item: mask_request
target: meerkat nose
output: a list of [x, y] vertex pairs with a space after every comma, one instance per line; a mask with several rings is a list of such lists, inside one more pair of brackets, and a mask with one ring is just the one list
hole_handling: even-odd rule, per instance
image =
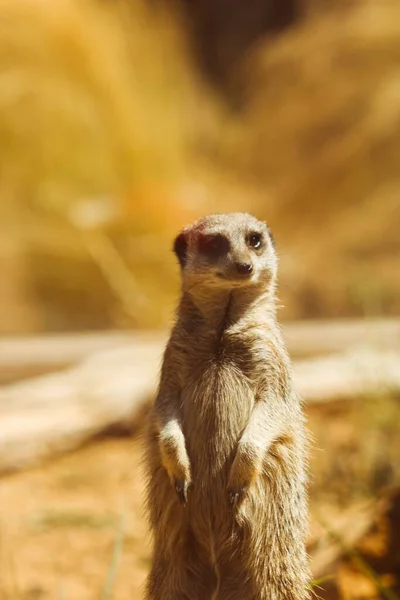
[[252, 272], [253, 268], [252, 264], [250, 263], [236, 263], [236, 268], [239, 274], [249, 274]]

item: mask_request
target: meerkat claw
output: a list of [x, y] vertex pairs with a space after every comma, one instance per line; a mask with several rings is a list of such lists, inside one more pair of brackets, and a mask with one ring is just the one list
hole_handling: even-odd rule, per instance
[[241, 488], [237, 488], [229, 491], [229, 501], [232, 507], [236, 508], [240, 505], [244, 497], [245, 493], [245, 489], [246, 488], [242, 487]]
[[188, 500], [188, 496], [189, 484], [187, 481], [177, 480], [175, 482], [175, 489], [178, 496], [179, 501], [182, 505], [186, 505]]

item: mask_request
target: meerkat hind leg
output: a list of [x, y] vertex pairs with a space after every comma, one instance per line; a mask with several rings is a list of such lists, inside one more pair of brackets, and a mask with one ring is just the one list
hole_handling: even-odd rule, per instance
[[151, 571], [148, 578], [146, 600], [211, 600], [217, 585], [217, 578], [214, 569], [205, 556], [199, 552], [195, 545], [191, 543], [181, 548], [177, 548], [173, 556], [163, 560], [156, 552]]

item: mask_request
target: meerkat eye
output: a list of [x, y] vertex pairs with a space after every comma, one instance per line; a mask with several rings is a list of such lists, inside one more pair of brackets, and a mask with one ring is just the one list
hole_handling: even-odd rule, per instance
[[262, 238], [261, 234], [257, 233], [254, 232], [249, 235], [248, 238], [247, 242], [250, 247], [255, 249], [259, 249], [261, 246], [262, 242]]
[[217, 258], [225, 254], [229, 251], [229, 242], [225, 236], [219, 234], [217, 235], [203, 236], [199, 241], [199, 251], [204, 255], [210, 258]]

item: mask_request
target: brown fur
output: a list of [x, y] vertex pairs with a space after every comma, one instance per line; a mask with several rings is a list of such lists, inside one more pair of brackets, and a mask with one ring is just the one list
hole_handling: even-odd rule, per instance
[[[153, 561], [146, 588], [146, 600], [305, 600], [308, 596], [309, 573], [305, 545], [307, 522], [305, 451], [306, 439], [300, 402], [293, 388], [290, 363], [276, 318], [275, 297], [277, 257], [268, 229], [251, 215], [235, 213], [206, 217], [185, 230], [176, 239], [174, 248], [182, 268], [182, 294], [174, 327], [164, 355], [158, 395], [150, 415], [146, 443], [146, 456], [148, 477], [147, 506], [154, 542]], [[238, 275], [235, 263], [253, 264], [252, 276]], [[262, 236], [261, 248], [251, 248], [250, 235], [255, 232]]]

